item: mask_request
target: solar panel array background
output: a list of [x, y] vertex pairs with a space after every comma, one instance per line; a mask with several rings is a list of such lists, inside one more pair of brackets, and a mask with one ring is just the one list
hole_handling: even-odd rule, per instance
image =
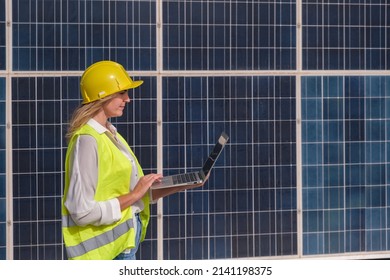
[[[390, 81], [384, 70], [389, 70], [389, 6], [386, 0], [364, 1], [303, 1], [177, 0], [173, 1], [35, 0], [0, 0], [0, 259], [6, 259], [8, 218], [13, 216], [13, 258], [18, 259], [66, 259], [62, 243], [60, 210], [63, 181], [66, 124], [72, 111], [80, 102], [78, 83], [81, 72], [96, 60], [109, 59], [121, 62], [134, 78], [145, 80], [144, 86], [136, 89], [124, 116], [113, 121], [135, 151], [146, 173], [155, 172], [160, 163], [165, 174], [198, 169], [221, 131], [230, 134], [230, 141], [205, 187], [176, 194], [163, 200], [163, 259], [202, 259], [281, 256], [304, 257], [309, 255], [387, 252], [390, 246], [389, 143], [388, 129]], [[157, 206], [152, 204], [152, 217], [146, 239], [138, 253], [140, 259], [157, 259]], [[12, 175], [6, 171], [8, 159], [12, 159]], [[7, 202], [12, 203], [12, 216], [7, 211]], [[161, 130], [162, 144], [157, 142]], [[158, 151], [162, 151], [163, 157], [157, 158]]]

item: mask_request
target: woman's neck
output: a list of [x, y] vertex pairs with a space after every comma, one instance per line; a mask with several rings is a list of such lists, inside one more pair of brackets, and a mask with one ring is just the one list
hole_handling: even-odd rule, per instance
[[93, 119], [103, 126], [106, 127], [107, 127], [108, 118], [107, 117], [104, 113], [104, 111], [100, 111], [98, 114], [93, 117]]

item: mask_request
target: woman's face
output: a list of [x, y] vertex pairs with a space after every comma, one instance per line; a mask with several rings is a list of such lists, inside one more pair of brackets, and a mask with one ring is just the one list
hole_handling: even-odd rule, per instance
[[115, 93], [113, 98], [112, 98], [103, 105], [103, 109], [105, 114], [108, 118], [114, 117], [118, 117], [123, 115], [123, 111], [126, 105], [126, 103], [128, 103], [131, 101], [128, 94], [128, 91], [122, 91], [122, 92]]

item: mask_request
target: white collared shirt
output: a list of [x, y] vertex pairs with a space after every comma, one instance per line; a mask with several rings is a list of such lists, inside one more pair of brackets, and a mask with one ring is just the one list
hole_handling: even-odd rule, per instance
[[[66, 206], [76, 224], [81, 226], [90, 224], [95, 225], [102, 225], [111, 224], [121, 219], [121, 213], [119, 199], [115, 198], [105, 201], [95, 201], [94, 197], [96, 190], [98, 174], [98, 165], [97, 142], [91, 135], [80, 135], [75, 143], [74, 148], [70, 156], [70, 183], [65, 203]], [[105, 133], [113, 142], [124, 155], [128, 158], [132, 165], [132, 171], [129, 189], [132, 190], [139, 180], [139, 175], [135, 159], [123, 143], [116, 138], [116, 129], [113, 125], [109, 125], [110, 130], [103, 126], [93, 119], [90, 119], [87, 124], [96, 130], [100, 134]], [[143, 210], [144, 206], [142, 200], [140, 200], [132, 205], [133, 214], [137, 213]]]

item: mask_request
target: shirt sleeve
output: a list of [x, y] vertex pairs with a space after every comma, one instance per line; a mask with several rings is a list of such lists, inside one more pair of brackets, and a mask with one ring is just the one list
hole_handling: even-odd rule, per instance
[[115, 198], [105, 201], [98, 201], [94, 200], [97, 185], [98, 171], [98, 162], [97, 145], [96, 141], [92, 136], [86, 135], [82, 135], [78, 137], [70, 156], [70, 182], [65, 205], [75, 223], [80, 226], [93, 225], [104, 225], [111, 224], [121, 219], [121, 213], [119, 200]]

